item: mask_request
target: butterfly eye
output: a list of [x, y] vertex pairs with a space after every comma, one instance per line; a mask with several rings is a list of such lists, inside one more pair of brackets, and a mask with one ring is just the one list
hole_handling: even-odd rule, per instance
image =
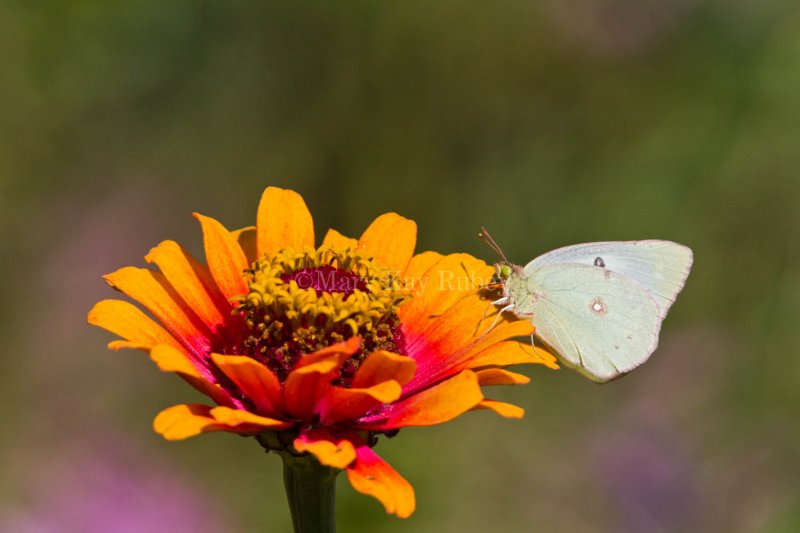
[[511, 274], [511, 268], [509, 265], [505, 264], [500, 267], [500, 268], [497, 274], [495, 274], [499, 276], [500, 280], [505, 280], [509, 278]]

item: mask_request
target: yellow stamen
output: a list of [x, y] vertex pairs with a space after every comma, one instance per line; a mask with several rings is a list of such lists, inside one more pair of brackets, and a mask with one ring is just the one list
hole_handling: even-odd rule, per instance
[[245, 342], [246, 352], [269, 366], [283, 380], [302, 354], [310, 353], [357, 335], [362, 337], [362, 350], [347, 362], [342, 371], [341, 382], [345, 385], [366, 354], [379, 349], [402, 351], [402, 341], [397, 314], [400, 305], [410, 294], [403, 290], [402, 282], [359, 250], [326, 248], [315, 249], [307, 248], [302, 251], [287, 249], [255, 262], [248, 272], [249, 293], [242, 298], [237, 311], [243, 313], [250, 335]]

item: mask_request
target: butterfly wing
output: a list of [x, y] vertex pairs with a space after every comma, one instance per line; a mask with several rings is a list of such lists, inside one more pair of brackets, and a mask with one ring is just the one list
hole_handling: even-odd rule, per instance
[[549, 265], [577, 264], [595, 266], [607, 269], [637, 282], [649, 292], [660, 308], [659, 316], [663, 319], [684, 285], [693, 261], [693, 254], [690, 248], [674, 242], [661, 240], [644, 240], [640, 241], [618, 241], [578, 244], [557, 249], [541, 255], [526, 265], [525, 270], [527, 275], [536, 270]]
[[532, 314], [531, 320], [536, 329], [536, 336], [555, 351], [565, 365], [575, 369], [596, 382], [606, 382], [630, 371], [645, 362], [656, 348], [662, 320], [658, 304], [642, 286], [620, 274], [601, 268], [580, 264], [543, 265], [526, 276], [531, 299], [522, 306]]

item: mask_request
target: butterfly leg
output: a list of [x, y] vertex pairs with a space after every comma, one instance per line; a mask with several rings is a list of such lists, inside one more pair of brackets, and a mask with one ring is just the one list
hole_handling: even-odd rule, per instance
[[[481, 338], [490, 332], [496, 325], [502, 316], [504, 312], [512, 310], [516, 306], [512, 303], [507, 305], [499, 310], [493, 322], [489, 328], [482, 334], [480, 338]], [[505, 297], [491, 303], [496, 305], [500, 305], [504, 304], [509, 301], [509, 297]]]
[[486, 317], [490, 308], [494, 305], [495, 306], [502, 305], [508, 302], [508, 297], [503, 297], [495, 301], [489, 303], [485, 309], [480, 320], [476, 323], [476, 327], [473, 333], [473, 337], [476, 333], [480, 325]]

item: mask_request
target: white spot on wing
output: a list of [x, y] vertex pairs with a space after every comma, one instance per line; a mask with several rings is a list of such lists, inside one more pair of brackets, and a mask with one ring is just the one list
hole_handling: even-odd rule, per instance
[[599, 316], [604, 316], [607, 312], [607, 307], [604, 301], [600, 297], [596, 297], [592, 302], [589, 307], [593, 313]]

